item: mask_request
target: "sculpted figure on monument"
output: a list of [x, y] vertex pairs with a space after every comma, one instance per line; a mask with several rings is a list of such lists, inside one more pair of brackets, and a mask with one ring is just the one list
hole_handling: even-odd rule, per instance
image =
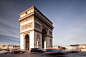
[[38, 33], [36, 39], [36, 41], [40, 42], [38, 41], [40, 41], [40, 37]]
[[39, 24], [35, 22], [35, 27], [38, 29], [42, 29], [40, 28], [41, 24], [40, 26]]
[[26, 24], [22, 26], [21, 25], [21, 30], [24, 30], [32, 27], [32, 22], [27, 24]]
[[49, 33], [52, 37], [52, 32], [50, 31], [49, 32]]
[[52, 39], [50, 39], [50, 46], [52, 46]]

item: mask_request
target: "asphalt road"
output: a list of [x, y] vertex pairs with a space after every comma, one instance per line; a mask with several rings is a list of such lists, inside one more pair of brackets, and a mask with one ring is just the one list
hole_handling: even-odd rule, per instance
[[45, 53], [35, 53], [31, 54], [27, 52], [26, 52], [22, 54], [9, 54], [11, 53], [4, 54], [0, 54], [0, 57], [86, 57], [86, 53], [84, 52], [73, 53], [69, 53], [62, 55], [49, 55]]

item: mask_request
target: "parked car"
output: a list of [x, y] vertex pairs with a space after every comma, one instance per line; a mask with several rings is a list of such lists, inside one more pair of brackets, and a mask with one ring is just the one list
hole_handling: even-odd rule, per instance
[[0, 54], [4, 54], [8, 53], [8, 51], [0, 49]]
[[45, 52], [47, 54], [53, 54], [57, 55], [66, 54], [66, 52], [65, 52], [60, 49], [46, 49]]
[[32, 48], [28, 51], [30, 51], [30, 53], [42, 52], [44, 51], [39, 48]]
[[23, 53], [25, 52], [18, 49], [13, 49], [9, 51], [11, 52], [9, 53]]

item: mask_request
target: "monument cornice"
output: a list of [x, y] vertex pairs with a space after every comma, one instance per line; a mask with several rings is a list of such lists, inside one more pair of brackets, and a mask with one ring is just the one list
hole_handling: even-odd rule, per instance
[[20, 34], [25, 33], [23, 34], [29, 33], [35, 29], [30, 29], [32, 30], [23, 31], [25, 32], [20, 32]]
[[35, 6], [33, 6], [28, 9], [19, 14], [19, 15], [23, 15], [22, 14], [27, 12], [28, 11], [32, 9], [34, 9]]
[[[33, 30], [42, 34], [42, 32], [35, 29]], [[45, 35], [44, 37], [48, 37], [53, 38], [53, 37], [49, 35]]]
[[33, 30], [42, 34], [42, 32], [35, 29]]
[[19, 22], [22, 20], [31, 16], [34, 15], [34, 12], [30, 12], [32, 13], [25, 15], [25, 16], [18, 19]]
[[53, 37], [49, 35], [45, 35], [44, 37], [48, 37], [53, 38]]
[[37, 30], [38, 29], [32, 29], [32, 30], [21, 32], [20, 33], [20, 34], [25, 33], [29, 32], [28, 33], [31, 31], [33, 31], [33, 30], [42, 34], [42, 32]]

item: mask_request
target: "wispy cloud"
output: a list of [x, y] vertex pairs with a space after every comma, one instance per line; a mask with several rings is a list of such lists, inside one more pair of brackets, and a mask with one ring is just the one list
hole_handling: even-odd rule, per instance
[[0, 19], [0, 34], [3, 35], [14, 37], [19, 38], [19, 28], [16, 24], [12, 24], [12, 22], [9, 22], [1, 18]]
[[2, 35], [0, 35], [0, 45], [7, 44], [7, 45], [10, 44], [16, 44], [14, 43], [19, 44], [20, 40], [21, 39], [13, 37]]

